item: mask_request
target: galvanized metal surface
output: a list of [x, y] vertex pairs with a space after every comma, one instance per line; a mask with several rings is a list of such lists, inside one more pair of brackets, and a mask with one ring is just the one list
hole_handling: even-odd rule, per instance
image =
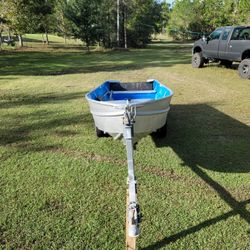
[[[162, 127], [166, 122], [168, 113], [170, 108], [171, 95], [160, 99], [134, 99], [130, 100], [130, 104], [136, 109], [136, 115], [134, 127], [134, 131], [135, 137], [139, 138], [151, 133]], [[89, 104], [91, 113], [92, 113], [95, 124], [97, 128], [109, 134], [115, 138], [122, 138], [123, 134], [123, 119], [125, 111], [127, 104], [127, 100], [117, 100], [99, 101], [91, 99], [87, 94], [86, 98]]]

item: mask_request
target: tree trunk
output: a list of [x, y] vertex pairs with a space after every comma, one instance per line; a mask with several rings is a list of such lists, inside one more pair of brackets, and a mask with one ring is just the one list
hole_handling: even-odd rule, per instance
[[[108, 48], [111, 48], [111, 36], [110, 27], [107, 32], [108, 32], [108, 40], [106, 45], [106, 41], [104, 41], [104, 47], [108, 46]], [[110, 24], [110, 10], [108, 11], [107, 20], [108, 24]]]
[[8, 29], [8, 40], [11, 40], [11, 36], [10, 29]]
[[89, 37], [86, 37], [85, 42], [87, 49], [87, 53], [91, 52], [90, 51], [90, 41]]
[[49, 41], [48, 34], [47, 30], [45, 28], [45, 34], [46, 44], [49, 45]]
[[[2, 48], [2, 35], [3, 29], [1, 29], [0, 32], [0, 51]], [[1, 25], [2, 25], [2, 21], [0, 24]]]
[[65, 34], [64, 35], [64, 44], [68, 43], [66, 42], [67, 38]]
[[91, 52], [90, 51], [90, 48], [88, 42], [86, 45], [87, 49], [87, 53]]
[[127, 49], [127, 36], [126, 21], [127, 21], [126, 18], [126, 11], [125, 9], [124, 16], [124, 48]]
[[2, 50], [2, 29], [0, 32], [0, 50]]
[[19, 46], [22, 47], [23, 47], [23, 39], [22, 35], [18, 35], [19, 42]]
[[119, 38], [120, 30], [120, 2], [121, 1], [117, 0], [117, 47], [120, 47], [120, 36]]

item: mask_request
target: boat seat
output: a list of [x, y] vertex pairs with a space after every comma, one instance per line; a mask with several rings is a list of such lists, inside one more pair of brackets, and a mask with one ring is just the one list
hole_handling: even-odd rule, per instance
[[153, 82], [110, 82], [110, 90], [113, 91], [145, 91], [152, 90], [154, 89], [153, 84]]
[[129, 90], [127, 91], [112, 91], [112, 94], [122, 94], [120, 95], [125, 94], [153, 94], [157, 92], [154, 90]]

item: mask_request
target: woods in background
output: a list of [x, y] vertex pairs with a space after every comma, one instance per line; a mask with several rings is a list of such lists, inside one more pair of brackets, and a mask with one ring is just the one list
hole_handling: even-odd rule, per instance
[[250, 25], [250, 0], [175, 0], [173, 9], [172, 9], [168, 25], [169, 32], [174, 39], [197, 39], [202, 33], [206, 34], [211, 32], [216, 28], [221, 26], [244, 25]]
[[8, 34], [8, 40], [11, 41], [11, 36], [19, 41], [19, 45], [23, 47], [23, 35], [27, 33], [43, 33], [44, 43], [49, 44], [48, 33], [54, 33], [67, 39], [73, 37], [82, 40], [87, 47], [98, 44], [106, 48], [119, 47], [139, 47], [143, 46], [149, 42], [153, 34], [160, 33], [167, 30], [174, 39], [195, 39], [203, 33], [211, 32], [215, 28], [219, 26], [245, 24], [250, 24], [250, 0], [175, 0], [171, 8], [165, 1], [155, 0], [46, 0], [0, 0], [0, 46], [2, 42], [2, 33]]
[[22, 36], [26, 33], [44, 33], [44, 42], [49, 44], [48, 33], [55, 33], [65, 38], [72, 37], [82, 40], [87, 47], [97, 44], [107, 48], [118, 46], [123, 47], [133, 46], [134, 47], [143, 46], [150, 41], [151, 35], [161, 31], [166, 24], [169, 14], [169, 5], [163, 2], [152, 0], [63, 0], [0, 0], [0, 36], [4, 30], [9, 31], [18, 38], [20, 46], [22, 46]]

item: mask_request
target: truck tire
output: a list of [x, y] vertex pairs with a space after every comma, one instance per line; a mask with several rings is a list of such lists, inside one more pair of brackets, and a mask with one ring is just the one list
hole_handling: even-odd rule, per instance
[[232, 61], [226, 60], [221, 60], [220, 63], [220, 65], [225, 66], [227, 68], [231, 68], [233, 63]]
[[205, 63], [205, 59], [200, 52], [197, 52], [193, 54], [192, 59], [192, 67], [195, 68], [199, 68], [203, 67], [204, 63]]
[[105, 136], [104, 132], [96, 127], [95, 126], [96, 135], [98, 138], [102, 137], [106, 137]]
[[246, 79], [250, 79], [250, 59], [244, 59], [240, 64], [238, 68], [238, 71], [241, 78]]

